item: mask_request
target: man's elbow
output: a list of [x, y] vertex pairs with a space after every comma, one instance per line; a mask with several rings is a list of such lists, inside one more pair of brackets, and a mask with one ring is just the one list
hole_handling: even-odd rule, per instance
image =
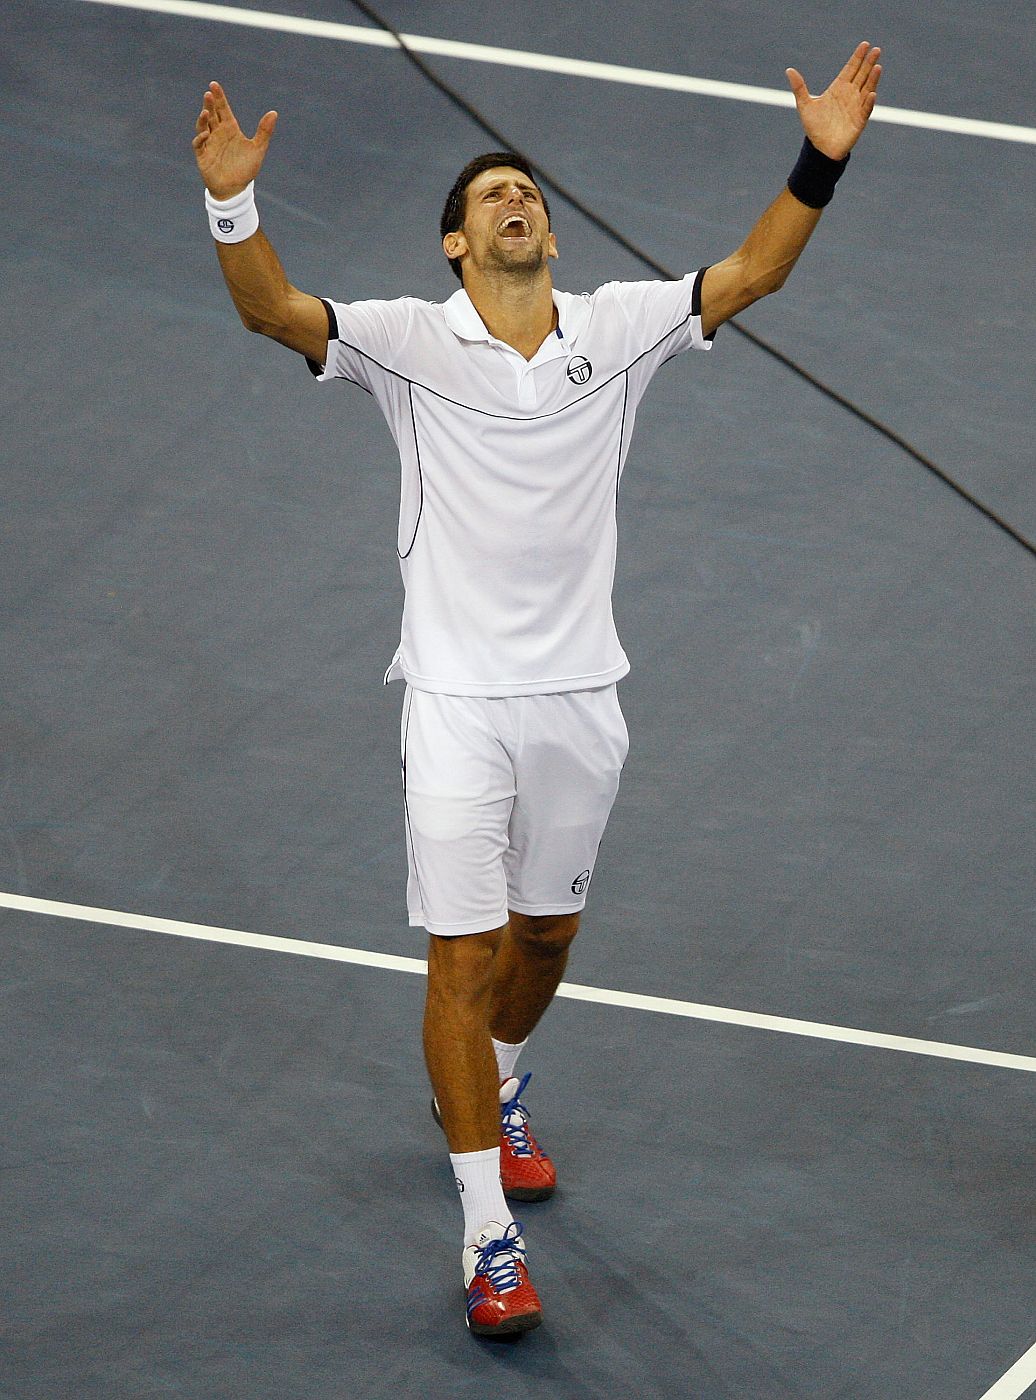
[[748, 284], [747, 291], [751, 301], [753, 302], [775, 293], [783, 288], [794, 266], [794, 262], [789, 262], [778, 266], [764, 269], [754, 275]]
[[764, 267], [756, 277], [756, 297], [771, 297], [775, 291], [780, 291], [790, 276], [799, 258], [788, 258], [787, 262], [779, 263], [775, 266]]
[[286, 332], [285, 327], [281, 321], [253, 310], [238, 307], [238, 312], [242, 324], [247, 331], [276, 340], [281, 339]]
[[245, 330], [251, 330], [253, 335], [264, 336], [273, 336], [278, 324], [273, 319], [259, 311], [255, 311], [250, 307], [237, 307], [237, 313]]
[[289, 309], [283, 299], [254, 294], [247, 288], [231, 288], [231, 297], [235, 309], [244, 328], [250, 332], [277, 339], [278, 334], [283, 334], [289, 319]]

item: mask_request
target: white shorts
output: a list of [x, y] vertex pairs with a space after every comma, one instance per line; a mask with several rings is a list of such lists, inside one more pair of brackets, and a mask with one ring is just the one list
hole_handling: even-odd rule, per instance
[[540, 695], [495, 698], [433, 694], [406, 686], [401, 725], [401, 753], [409, 876], [407, 892], [409, 922], [440, 936], [471, 934], [505, 925], [509, 909], [531, 916], [582, 910], [602, 837], [613, 804], [629, 742], [614, 683], [604, 688]]

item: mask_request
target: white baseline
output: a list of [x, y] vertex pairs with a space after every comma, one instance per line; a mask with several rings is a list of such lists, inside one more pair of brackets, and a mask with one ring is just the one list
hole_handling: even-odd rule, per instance
[[1036, 1345], [1029, 1349], [1005, 1375], [983, 1394], [980, 1400], [1018, 1400], [1036, 1381]]
[[[693, 1002], [562, 982], [557, 995], [569, 999], [872, 1048], [889, 1050], [998, 1068], [1036, 1072], [1036, 1057], [1013, 1054], [726, 1008]], [[0, 892], [0, 907], [36, 914], [158, 933], [266, 951], [284, 953], [426, 976], [427, 966], [424, 960], [287, 938]]]
[[[417, 53], [452, 58], [767, 105], [795, 107], [791, 91], [720, 81], [666, 72], [403, 33], [404, 42]], [[89, 3], [211, 21], [351, 43], [390, 48], [398, 47], [390, 34], [383, 30], [191, 0], [82, 0]], [[872, 121], [1036, 145], [1036, 128], [878, 105], [873, 114]]]

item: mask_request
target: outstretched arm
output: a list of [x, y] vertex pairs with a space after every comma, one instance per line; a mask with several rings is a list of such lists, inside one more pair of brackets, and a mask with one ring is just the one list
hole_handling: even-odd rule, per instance
[[[733, 255], [709, 268], [702, 283], [702, 328], [707, 337], [722, 323], [758, 299], [782, 287], [821, 218], [822, 207], [811, 207], [786, 188], [762, 216], [740, 248]], [[801, 74], [792, 68], [786, 71], [806, 137], [821, 157], [837, 163], [845, 160], [862, 133], [873, 110], [881, 71], [879, 50], [861, 42], [829, 88], [818, 97], [812, 97]]]
[[[276, 254], [261, 229], [240, 242], [215, 244], [222, 272], [243, 324], [250, 330], [261, 333], [321, 364], [326, 358], [329, 322], [323, 304], [317, 299], [291, 286]], [[206, 91], [192, 144], [200, 173], [210, 194], [215, 200], [226, 201], [246, 190], [261, 168], [277, 119], [277, 112], [269, 111], [261, 118], [253, 138], [247, 138], [241, 130], [220, 84], [213, 82]]]

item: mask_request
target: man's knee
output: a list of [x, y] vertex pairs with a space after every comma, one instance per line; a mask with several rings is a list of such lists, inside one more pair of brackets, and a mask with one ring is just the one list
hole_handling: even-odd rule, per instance
[[565, 952], [577, 934], [580, 920], [580, 913], [555, 914], [531, 916], [509, 911], [509, 926], [511, 937], [529, 951], [555, 955]]
[[492, 984], [493, 962], [504, 931], [503, 927], [480, 933], [447, 937], [430, 934], [428, 954], [429, 995], [468, 1002], [478, 1001], [487, 997]]

